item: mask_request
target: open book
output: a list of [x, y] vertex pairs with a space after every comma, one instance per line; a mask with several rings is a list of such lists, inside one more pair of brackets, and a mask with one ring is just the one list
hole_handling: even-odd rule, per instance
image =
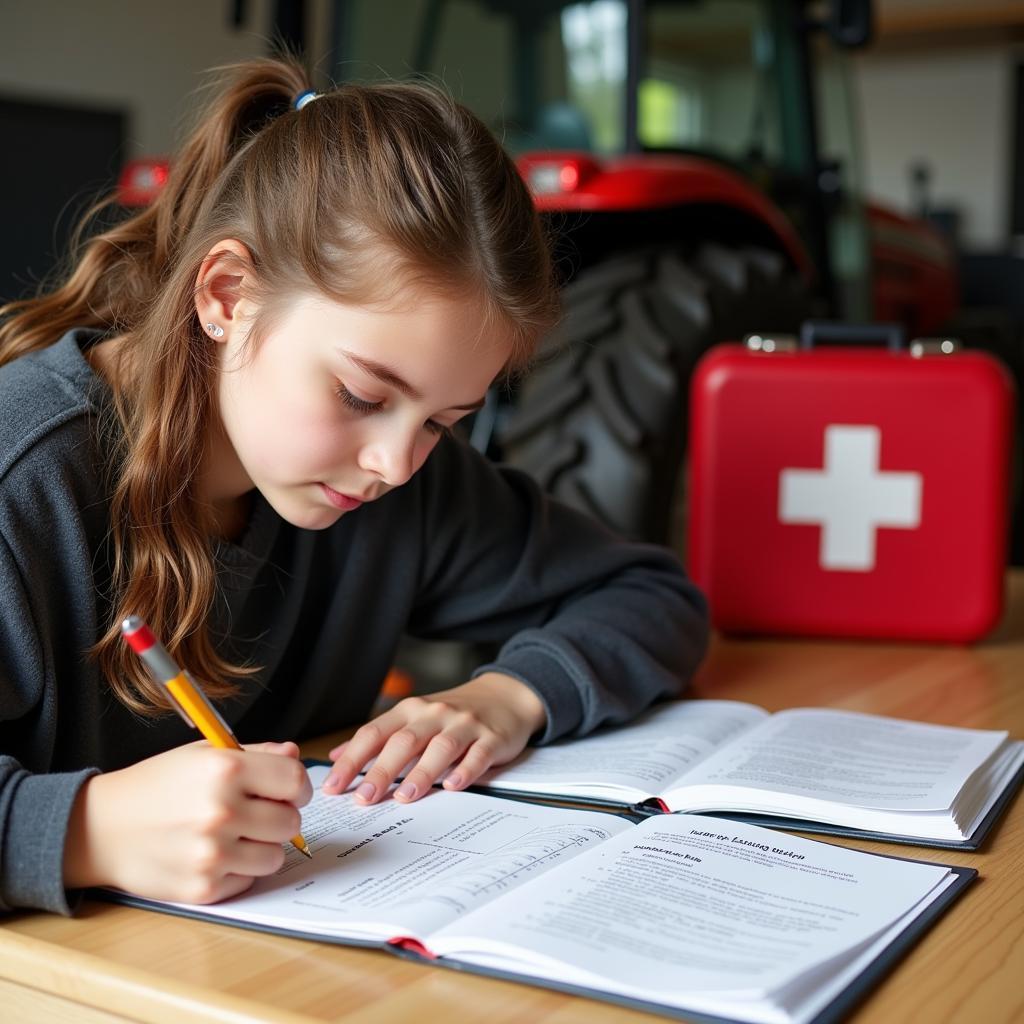
[[483, 790], [634, 809], [638, 814], [681, 811], [724, 815], [771, 826], [926, 845], [976, 849], [1024, 775], [1024, 743], [1010, 739], [1006, 733], [941, 726], [838, 710], [796, 709], [771, 714], [751, 704], [717, 700], [686, 700], [662, 704], [627, 726], [526, 751], [516, 762], [491, 772], [480, 781]]
[[303, 813], [302, 830], [314, 855], [310, 862], [289, 847], [283, 868], [242, 895], [206, 908], [105, 894], [133, 905], [326, 941], [379, 947], [420, 961], [518, 980], [673, 1015], [772, 1024], [822, 1024], [841, 1018], [973, 878], [975, 871], [861, 853], [748, 825], [689, 815], [650, 817], [638, 824], [606, 813], [546, 806], [473, 793], [435, 791], [410, 806], [389, 800], [364, 808], [349, 794], [326, 796], [318, 789], [328, 769], [310, 769], [316, 796]]

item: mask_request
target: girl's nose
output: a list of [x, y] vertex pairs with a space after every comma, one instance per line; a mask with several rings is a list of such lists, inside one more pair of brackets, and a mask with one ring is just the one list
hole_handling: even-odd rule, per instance
[[376, 438], [365, 445], [361, 451], [360, 464], [362, 468], [376, 475], [390, 487], [396, 487], [408, 481], [416, 470], [416, 436], [397, 431]]

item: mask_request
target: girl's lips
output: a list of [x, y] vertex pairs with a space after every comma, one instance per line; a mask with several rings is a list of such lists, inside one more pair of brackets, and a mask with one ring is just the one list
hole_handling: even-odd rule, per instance
[[320, 486], [328, 501], [335, 507], [344, 511], [351, 511], [361, 506], [363, 502], [359, 499], [348, 496], [334, 490], [326, 484], [321, 482]]

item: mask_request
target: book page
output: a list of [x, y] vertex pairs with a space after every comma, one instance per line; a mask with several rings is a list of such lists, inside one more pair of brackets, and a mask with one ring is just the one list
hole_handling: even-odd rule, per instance
[[[715, 789], [721, 787], [781, 793], [857, 807], [908, 812], [948, 810], [965, 781], [1004, 743], [1007, 733], [956, 728], [843, 711], [799, 709], [780, 712], [704, 761], [686, 778], [686, 786], [670, 796], [670, 806], [685, 810], [730, 809], [715, 803]], [[698, 784], [711, 806], [694, 806], [694, 789]]]
[[616, 799], [628, 804], [659, 795], [675, 780], [727, 742], [769, 717], [762, 708], [738, 702], [710, 700], [681, 700], [659, 705], [625, 726], [603, 730], [586, 737], [564, 740], [544, 747], [530, 748], [517, 760], [485, 775], [480, 784], [491, 788], [559, 795]]
[[448, 926], [432, 938], [431, 951], [463, 961], [562, 981], [694, 1010], [753, 1019], [779, 1019], [779, 1009], [789, 998], [793, 1012], [822, 987], [820, 975], [811, 986], [800, 982], [827, 963], [835, 974], [871, 941], [944, 888], [952, 875], [946, 867], [874, 856], [748, 825], [692, 815], [651, 817], [629, 832], [617, 836], [573, 864], [552, 871], [512, 898], [502, 898]]
[[257, 881], [248, 892], [219, 904], [199, 908], [204, 915], [299, 931], [366, 939], [411, 936], [416, 938], [617, 834], [633, 827], [630, 822], [605, 813], [559, 809], [468, 793], [436, 791], [409, 805], [389, 799], [368, 807], [355, 802], [351, 792], [327, 796], [320, 788], [329, 768], [310, 768], [315, 797], [302, 811], [302, 832], [314, 857], [311, 861], [287, 846], [285, 865], [274, 875]]

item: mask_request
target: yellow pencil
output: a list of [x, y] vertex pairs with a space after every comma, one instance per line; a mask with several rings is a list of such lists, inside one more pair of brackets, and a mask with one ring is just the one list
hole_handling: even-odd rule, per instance
[[[122, 623], [122, 634], [126, 642], [139, 656], [154, 679], [167, 690], [176, 709], [190, 726], [198, 729], [210, 744], [219, 748], [242, 749], [230, 728], [202, 691], [196, 687], [189, 676], [179, 667], [142, 619], [132, 615]], [[298, 834], [290, 840], [293, 846], [308, 858], [313, 858], [302, 835]]]

